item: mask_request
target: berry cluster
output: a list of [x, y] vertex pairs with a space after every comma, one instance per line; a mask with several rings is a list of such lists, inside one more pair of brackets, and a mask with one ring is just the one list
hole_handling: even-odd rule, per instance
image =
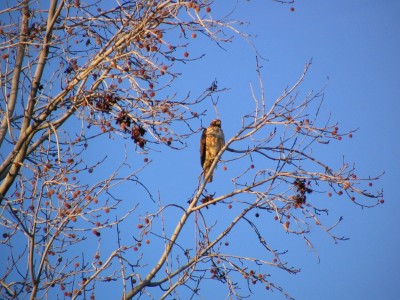
[[128, 128], [131, 126], [132, 120], [128, 113], [126, 111], [122, 111], [118, 114], [118, 118], [116, 120], [116, 124], [120, 126], [120, 128], [124, 130], [124, 132], [130, 132], [131, 134], [131, 138], [140, 148], [144, 148], [146, 141], [143, 137], [145, 135], [146, 131], [142, 126], [138, 125], [134, 125], [132, 129]]
[[210, 269], [211, 276], [211, 279], [215, 279], [224, 283], [226, 282], [226, 276], [225, 272], [220, 269], [220, 268], [216, 266]]
[[96, 99], [95, 100], [95, 106], [97, 110], [109, 113], [111, 110], [113, 106], [113, 105], [117, 103], [117, 99], [113, 94], [109, 93], [105, 93], [103, 96]]
[[116, 124], [120, 126], [125, 132], [129, 130], [129, 128], [127, 128], [131, 126], [131, 119], [127, 112], [123, 111], [119, 112], [116, 120]]
[[146, 141], [143, 137], [146, 132], [146, 130], [142, 127], [137, 125], [135, 126], [134, 126], [131, 133], [131, 137], [137, 145], [139, 145], [140, 148], [143, 148], [146, 143]]
[[298, 193], [295, 197], [294, 195], [295, 206], [301, 206], [301, 205], [306, 203], [306, 193], [312, 193], [312, 189], [311, 189], [306, 186], [306, 181], [307, 180], [303, 179], [296, 178], [295, 182], [294, 180], [294, 185], [296, 188]]
[[[201, 199], [201, 203], [204, 204], [208, 203], [214, 199], [213, 196], [214, 195], [208, 195]], [[212, 203], [215, 205], [216, 205], [216, 203]]]

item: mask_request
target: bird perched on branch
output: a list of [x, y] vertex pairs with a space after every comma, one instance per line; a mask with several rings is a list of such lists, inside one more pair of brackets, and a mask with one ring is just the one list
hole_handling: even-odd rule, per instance
[[[221, 149], [225, 144], [224, 134], [221, 128], [221, 120], [216, 119], [211, 122], [209, 127], [203, 130], [200, 142], [200, 158], [204, 176], [205, 177], [211, 166], [215, 158]], [[213, 170], [208, 180], [208, 182], [212, 182], [213, 178]]]

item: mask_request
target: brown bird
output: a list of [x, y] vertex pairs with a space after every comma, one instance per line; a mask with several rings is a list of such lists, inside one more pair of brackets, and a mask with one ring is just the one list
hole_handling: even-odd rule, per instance
[[[215, 158], [221, 149], [225, 144], [224, 134], [221, 128], [221, 121], [218, 119], [216, 119], [211, 122], [209, 127], [203, 130], [200, 142], [200, 159], [203, 170], [204, 177], [205, 177], [211, 166]], [[207, 182], [212, 182], [213, 178], [213, 172], [212, 172]]]

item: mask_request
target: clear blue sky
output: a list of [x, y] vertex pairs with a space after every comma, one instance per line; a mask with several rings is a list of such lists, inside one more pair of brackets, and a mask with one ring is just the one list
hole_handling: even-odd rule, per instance
[[[385, 192], [385, 204], [372, 209], [362, 209], [337, 198], [331, 212], [332, 220], [342, 215], [345, 219], [335, 232], [351, 239], [338, 245], [317, 230], [311, 235], [321, 260], [301, 242], [289, 241], [290, 237], [281, 234], [283, 249], [289, 244], [290, 262], [303, 271], [294, 277], [278, 273], [274, 278], [296, 299], [318, 300], [385, 299], [400, 299], [400, 259], [398, 253], [400, 245], [400, 232], [397, 217], [400, 208], [397, 186], [400, 161], [396, 154], [400, 153], [400, 128], [398, 115], [400, 111], [400, 2], [392, 0], [382, 1], [371, 0], [355, 1], [296, 1], [294, 13], [290, 11], [288, 6], [266, 1], [239, 1], [233, 17], [250, 22], [243, 30], [257, 36], [252, 39], [260, 54], [269, 61], [262, 62], [267, 95], [271, 101], [298, 78], [305, 63], [312, 59], [313, 65], [305, 83], [301, 89], [306, 92], [311, 89], [318, 90], [327, 84], [324, 108], [332, 113], [334, 120], [340, 121], [340, 128], [347, 129], [360, 128], [353, 139], [337, 143], [327, 148], [326, 159], [334, 161], [341, 160], [343, 154], [347, 161], [355, 161], [359, 174], [373, 176], [385, 171], [383, 179], [375, 184], [376, 188], [383, 187]], [[239, 39], [227, 46], [227, 52], [221, 50], [215, 46], [200, 42], [191, 44], [190, 55], [207, 53], [206, 59], [180, 68], [185, 75], [181, 81], [182, 90], [201, 91], [216, 77], [220, 85], [231, 89], [228, 93], [222, 94], [219, 109], [227, 138], [238, 128], [243, 110], [234, 107], [246, 108], [247, 103], [251, 106], [249, 80], [256, 81], [254, 52], [246, 42]], [[158, 181], [160, 193], [166, 202], [183, 201], [181, 187], [187, 186], [185, 197], [189, 197], [195, 183], [190, 178], [198, 176], [200, 169], [198, 162], [198, 136], [189, 141], [189, 148], [177, 154], [150, 155], [158, 165], [157, 169], [151, 167], [147, 170], [149, 178], [155, 170], [180, 168], [190, 162], [193, 168], [184, 167], [184, 171], [172, 176], [162, 175], [162, 184]], [[203, 290], [204, 299], [215, 299], [217, 285]], [[277, 293], [264, 295], [260, 289], [261, 293], [249, 299], [284, 299]], [[213, 13], [227, 12], [229, 4], [214, 3]], [[209, 105], [209, 116], [203, 120], [206, 124], [216, 116]], [[216, 172], [218, 178], [225, 176], [220, 167]], [[247, 233], [238, 231], [238, 237]], [[175, 189], [177, 180], [180, 188]], [[182, 165], [175, 166], [178, 160]]]

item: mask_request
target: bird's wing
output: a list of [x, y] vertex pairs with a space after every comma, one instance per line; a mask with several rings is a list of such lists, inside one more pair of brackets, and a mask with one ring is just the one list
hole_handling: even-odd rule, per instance
[[223, 130], [221, 128], [221, 142], [222, 144], [221, 149], [225, 144], [225, 138]]
[[203, 166], [205, 161], [206, 153], [206, 134], [207, 128], [203, 130], [200, 142], [200, 158], [201, 166]]

